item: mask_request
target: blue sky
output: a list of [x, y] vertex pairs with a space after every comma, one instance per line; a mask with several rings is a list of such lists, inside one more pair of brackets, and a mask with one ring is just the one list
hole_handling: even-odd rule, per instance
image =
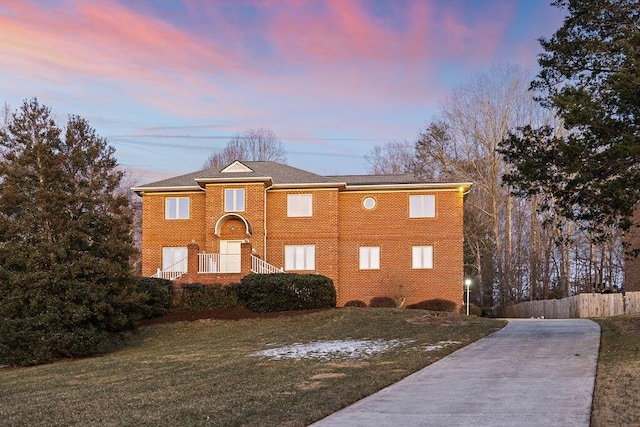
[[211, 152], [221, 149], [231, 136], [252, 128], [268, 127], [282, 140], [290, 165], [321, 174], [366, 174], [364, 155], [377, 145], [392, 141], [414, 141], [426, 123], [438, 113], [440, 102], [474, 75], [504, 64], [515, 64], [535, 74], [540, 47], [537, 38], [551, 36], [562, 23], [564, 13], [543, 0], [274, 0], [162, 1], [0, 0], [0, 102], [17, 109], [25, 98], [37, 97], [64, 121], [69, 113], [83, 116], [115, 147], [118, 160], [140, 184], [200, 169]]

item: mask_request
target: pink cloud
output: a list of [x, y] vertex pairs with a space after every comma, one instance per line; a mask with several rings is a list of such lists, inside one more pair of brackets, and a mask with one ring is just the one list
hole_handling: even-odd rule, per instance
[[237, 3], [205, 2], [185, 0], [189, 28], [162, 16], [149, 5], [136, 10], [112, 0], [92, 3], [75, 0], [58, 3], [56, 11], [24, 2], [12, 3], [4, 0], [6, 13], [0, 17], [0, 56], [19, 72], [43, 81], [54, 81], [62, 87], [97, 81], [100, 87], [110, 87], [121, 97], [172, 115], [201, 119], [213, 117], [233, 117], [235, 126], [243, 119], [264, 123], [279, 120], [291, 120], [291, 114], [322, 118], [328, 108], [347, 117], [395, 108], [400, 105], [421, 108], [447, 92], [438, 75], [440, 65], [446, 62], [462, 64], [487, 60], [499, 50], [510, 15], [508, 1], [472, 18], [445, 2], [418, 0], [399, 6], [392, 2], [385, 5], [387, 14], [373, 14], [370, 2], [363, 0], [277, 0], [238, 1], [243, 8], [254, 8], [253, 21], [247, 23], [242, 13], [233, 8]]
[[161, 74], [181, 73], [214, 69], [226, 72], [237, 70], [240, 66], [225, 48], [190, 37], [180, 30], [160, 20], [137, 14], [113, 2], [103, 1], [98, 5], [83, 2], [69, 3], [51, 19], [51, 11], [25, 4], [6, 6], [11, 13], [0, 17], [0, 33], [6, 41], [0, 49], [2, 56], [11, 57], [11, 52], [23, 58], [23, 72], [51, 76], [57, 71], [104, 78], [127, 78], [144, 81], [158, 78], [158, 82], [167, 79]]

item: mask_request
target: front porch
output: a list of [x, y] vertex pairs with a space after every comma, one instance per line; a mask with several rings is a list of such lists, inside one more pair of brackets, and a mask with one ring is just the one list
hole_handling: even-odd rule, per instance
[[182, 260], [163, 270], [159, 269], [153, 276], [170, 280], [177, 284], [199, 283], [204, 284], [220, 284], [225, 285], [230, 283], [239, 282], [242, 277], [251, 273], [264, 274], [284, 273], [283, 269], [269, 264], [254, 254], [251, 243], [245, 241], [240, 244], [240, 254], [202, 253], [199, 247], [194, 241], [187, 245], [187, 257]]

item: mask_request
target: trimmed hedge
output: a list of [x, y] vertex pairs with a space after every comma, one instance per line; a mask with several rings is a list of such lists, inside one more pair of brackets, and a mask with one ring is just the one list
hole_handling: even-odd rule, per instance
[[367, 307], [367, 305], [364, 301], [358, 300], [351, 300], [347, 302], [346, 302], [344, 306], [345, 307]]
[[235, 307], [241, 306], [236, 291], [237, 285], [231, 284], [227, 286], [223, 286], [219, 284], [210, 285], [196, 284], [185, 284], [181, 286], [181, 293], [179, 301], [175, 308], [177, 310], [193, 310], [216, 309]]
[[396, 300], [394, 298], [386, 296], [381, 296], [383, 297], [374, 297], [370, 300], [369, 305], [369, 307], [380, 308], [396, 308], [397, 306]]
[[444, 299], [431, 299], [418, 302], [407, 306], [408, 309], [418, 309], [434, 311], [455, 312], [456, 307], [456, 303], [452, 301]]
[[136, 310], [142, 319], [147, 319], [161, 316], [168, 312], [172, 307], [172, 282], [166, 279], [147, 277], [138, 277], [136, 285], [136, 291], [141, 296], [140, 301], [137, 305]]
[[241, 279], [241, 284], [236, 289], [239, 300], [244, 303], [247, 308], [255, 312], [270, 312], [330, 308], [336, 306], [336, 291], [332, 280], [325, 276], [314, 274], [278, 273], [274, 274], [249, 274]]

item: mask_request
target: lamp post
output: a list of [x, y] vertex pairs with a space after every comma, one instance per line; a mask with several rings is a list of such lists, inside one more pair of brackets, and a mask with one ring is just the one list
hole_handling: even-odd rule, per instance
[[469, 316], [469, 301], [470, 287], [472, 283], [472, 281], [470, 278], [466, 278], [468, 279], [465, 279], [464, 284], [466, 288], [466, 315]]

